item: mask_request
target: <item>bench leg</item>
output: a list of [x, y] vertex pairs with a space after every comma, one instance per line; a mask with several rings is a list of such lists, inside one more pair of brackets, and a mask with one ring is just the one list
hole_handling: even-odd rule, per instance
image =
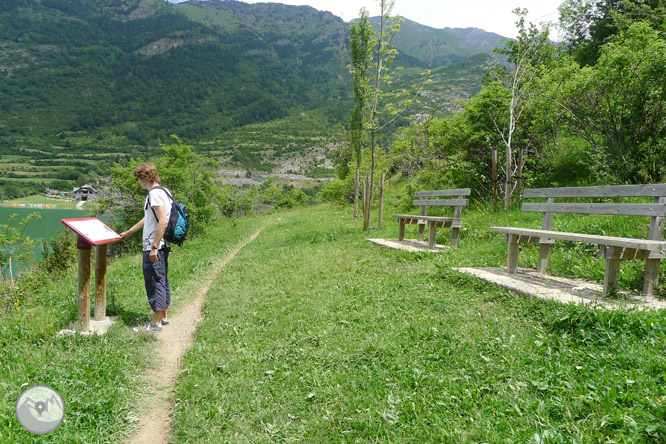
[[549, 260], [549, 255], [551, 247], [550, 243], [539, 244], [539, 251], [538, 274], [545, 274], [548, 266]]
[[647, 259], [644, 277], [643, 291], [643, 295], [649, 295], [653, 294], [655, 288], [658, 282], [659, 277], [660, 263], [660, 259]]
[[419, 225], [418, 236], [418, 241], [424, 242], [424, 238], [425, 224], [417, 224]]
[[428, 246], [429, 250], [435, 250], [436, 240], [436, 227], [434, 223], [430, 222], [429, 223], [429, 235]]
[[508, 243], [508, 260], [507, 271], [510, 273], [515, 273], [517, 268], [517, 263], [519, 248], [518, 237], [517, 235], [509, 234], [507, 239]]
[[399, 241], [403, 241], [405, 237], [405, 224], [404, 220], [400, 220], [399, 225], [399, 234], [398, 239]]
[[605, 269], [603, 289], [603, 295], [605, 296], [609, 294], [609, 292], [616, 292], [618, 288], [618, 284], [621, 259], [620, 261], [619, 255], [615, 248], [608, 248], [605, 261]]
[[458, 247], [458, 243], [459, 237], [460, 228], [452, 228], [451, 241], [451, 246], [452, 248], [456, 248]]

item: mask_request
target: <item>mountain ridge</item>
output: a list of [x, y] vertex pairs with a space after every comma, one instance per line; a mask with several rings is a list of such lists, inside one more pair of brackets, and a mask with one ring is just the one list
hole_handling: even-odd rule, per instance
[[[307, 113], [317, 118], [302, 120], [304, 134], [325, 134], [329, 141], [335, 138], [333, 128], [346, 123], [351, 105], [351, 80], [348, 70], [346, 22], [331, 13], [305, 7], [269, 3], [249, 4], [232, 0], [190, 1], [173, 5], [160, 0], [11, 0], [0, 3], [0, 122], [0, 155], [20, 157], [16, 162], [8, 162], [0, 179], [11, 177], [22, 180], [73, 180], [77, 177], [103, 175], [111, 164], [125, 157], [148, 157], [174, 133], [186, 142], [248, 167], [263, 168], [280, 160], [275, 158], [262, 165], [264, 153], [294, 152], [285, 139], [284, 146], [265, 145], [256, 139], [234, 145], [223, 145], [225, 131], [256, 125]], [[468, 96], [479, 88], [481, 76], [476, 67], [464, 65], [479, 53], [473, 43], [462, 43], [455, 31], [436, 30], [408, 21], [400, 32], [398, 64], [417, 71], [426, 66], [450, 66], [436, 78], [442, 88], [431, 95], [436, 101], [455, 102], [445, 91], [455, 81], [456, 96]], [[429, 48], [440, 43], [444, 49], [439, 50], [435, 65], [427, 55]], [[309, 155], [304, 137], [299, 138], [299, 155]], [[430, 108], [451, 111], [448, 104]], [[313, 143], [311, 151], [321, 153], [320, 147]], [[37, 163], [51, 165], [48, 169], [35, 167]]]

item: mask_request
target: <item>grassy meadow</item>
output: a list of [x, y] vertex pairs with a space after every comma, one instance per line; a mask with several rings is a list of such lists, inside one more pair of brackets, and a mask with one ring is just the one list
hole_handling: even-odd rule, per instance
[[[664, 442], [666, 438], [666, 321], [664, 313], [582, 307], [525, 297], [451, 270], [458, 266], [504, 266], [507, 248], [502, 235], [488, 231], [490, 225], [539, 226], [538, 215], [473, 206], [463, 211], [464, 226], [459, 249], [438, 253], [409, 253], [385, 249], [364, 240], [369, 237], [397, 238], [397, 223], [387, 216], [383, 228], [362, 233], [362, 220], [353, 220], [350, 208], [322, 205], [216, 225], [171, 255], [170, 280], [174, 288], [174, 311], [188, 303], [213, 264], [259, 228], [268, 225], [257, 239], [245, 247], [219, 274], [205, 301], [205, 317], [185, 358], [173, 394], [171, 443], [376, 443], [471, 442], [532, 443]], [[121, 319], [105, 337], [53, 336], [76, 317], [76, 278], [74, 270], [66, 278], [42, 283], [42, 291], [23, 301], [22, 309], [0, 315], [0, 384], [3, 401], [0, 411], [0, 442], [125, 442], [145, 406], [146, 370], [159, 364], [149, 358], [154, 342], [148, 334], [132, 334], [130, 329], [148, 316], [138, 254], [114, 260], [109, 268], [109, 313]], [[67, 415], [59, 429], [43, 437], [26, 433], [14, 418], [14, 403], [25, 386], [34, 384], [52, 384], [64, 397]], [[551, 273], [601, 280], [604, 263], [584, 245], [557, 243], [552, 254]], [[555, 227], [640, 235], [648, 228], [633, 221], [556, 218]], [[620, 287], [629, 289], [640, 286], [642, 264], [623, 264]], [[530, 245], [519, 256], [519, 266], [535, 266], [538, 254]], [[437, 241], [447, 243], [451, 232], [441, 228]], [[410, 226], [407, 237], [415, 237], [415, 226]]]
[[[397, 225], [388, 219], [383, 229], [364, 234], [348, 209], [318, 207], [286, 214], [237, 256], [217, 279], [208, 296], [204, 322], [196, 333], [196, 342], [186, 355], [176, 389], [172, 440], [179, 443], [362, 442], [410, 443], [437, 442], [663, 442], [666, 437], [666, 321], [663, 314], [617, 311], [565, 305], [518, 295], [450, 270], [455, 265], [504, 265], [506, 246], [501, 235], [488, 232], [488, 225], [499, 223], [539, 224], [533, 216], [474, 208], [463, 215], [466, 227], [459, 250], [437, 254], [391, 251], [366, 242], [365, 237], [396, 238]], [[555, 271], [588, 269], [584, 262], [563, 266], [559, 247], [553, 254]], [[521, 255], [521, 266], [537, 260], [533, 250]], [[441, 242], [448, 242], [446, 230], [441, 230]]]

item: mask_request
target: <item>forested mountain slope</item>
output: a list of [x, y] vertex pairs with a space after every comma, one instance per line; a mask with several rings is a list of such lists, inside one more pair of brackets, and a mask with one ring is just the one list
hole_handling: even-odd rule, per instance
[[[3, 0], [0, 5], [0, 155], [3, 168], [0, 180], [80, 180], [104, 174], [110, 164], [125, 156], [150, 156], [152, 150], [175, 134], [190, 144], [205, 147], [229, 130], [316, 111], [326, 118], [304, 120], [318, 124], [310, 129], [314, 134], [346, 122], [350, 105], [351, 87], [346, 46], [347, 24], [336, 16], [305, 6], [288, 6], [272, 3], [254, 4], [225, 0], [173, 4], [158, 0]], [[400, 64], [414, 70], [476, 60], [474, 55], [488, 50], [446, 30], [434, 30], [406, 20], [398, 44]], [[463, 87], [466, 91], [478, 91], [481, 76], [474, 74]], [[448, 76], [433, 76], [440, 88], [450, 88]], [[213, 146], [218, 151], [244, 150], [243, 142], [236, 146]], [[425, 54], [435, 47], [437, 56], [429, 59]], [[429, 108], [450, 109], [450, 105]]]

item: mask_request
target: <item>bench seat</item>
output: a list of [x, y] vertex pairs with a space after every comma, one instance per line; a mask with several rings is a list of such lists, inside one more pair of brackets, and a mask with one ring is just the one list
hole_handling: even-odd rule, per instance
[[[661, 259], [666, 259], [666, 242], [663, 235], [666, 216], [666, 184], [641, 184], [639, 185], [624, 185], [581, 187], [529, 189], [524, 192], [525, 199], [545, 199], [544, 203], [523, 203], [521, 211], [542, 213], [542, 229], [535, 229], [515, 227], [490, 227], [491, 231], [503, 233], [508, 244], [507, 271], [513, 274], [516, 270], [520, 244], [539, 244], [538, 273], [545, 273], [548, 265], [550, 250], [556, 240], [568, 241], [598, 245], [601, 257], [605, 259], [603, 295], [617, 290], [621, 260], [645, 260], [645, 268], [642, 294], [651, 295], [658, 283]], [[559, 231], [553, 231], [553, 215], [558, 213], [581, 214], [619, 217], [626, 216], [650, 217], [650, 222], [648, 239], [642, 239]], [[652, 203], [637, 203], [634, 198], [652, 198]]]
[[430, 222], [437, 225], [437, 227], [462, 227], [462, 220], [457, 218], [449, 217], [426, 216], [410, 215], [392, 215], [398, 219], [398, 222], [403, 221], [407, 224], [418, 224], [429, 225], [429, 221]]
[[589, 243], [614, 247], [648, 251], [663, 254], [666, 249], [666, 241], [662, 241], [619, 237], [576, 233], [545, 230], [539, 229], [530, 229], [515, 227], [490, 227], [491, 231], [520, 236], [527, 238], [516, 241], [520, 243], [542, 243], [541, 240], [555, 239]]
[[[428, 236], [428, 248], [434, 251], [436, 243], [436, 228], [452, 228], [451, 242], [451, 246], [455, 248], [458, 244], [459, 231], [462, 227], [462, 222], [461, 215], [462, 207], [468, 204], [467, 196], [471, 193], [471, 189], [453, 189], [449, 190], [443, 190], [423, 191], [414, 193], [415, 199], [411, 204], [421, 207], [421, 215], [414, 215], [396, 214], [392, 216], [396, 218], [399, 225], [399, 231], [398, 240], [403, 241], [405, 237], [405, 226], [409, 224], [419, 224], [418, 241], [424, 241], [424, 236], [425, 226], [429, 227]], [[432, 206], [441, 207], [453, 207], [453, 217], [427, 216], [427, 208]]]

